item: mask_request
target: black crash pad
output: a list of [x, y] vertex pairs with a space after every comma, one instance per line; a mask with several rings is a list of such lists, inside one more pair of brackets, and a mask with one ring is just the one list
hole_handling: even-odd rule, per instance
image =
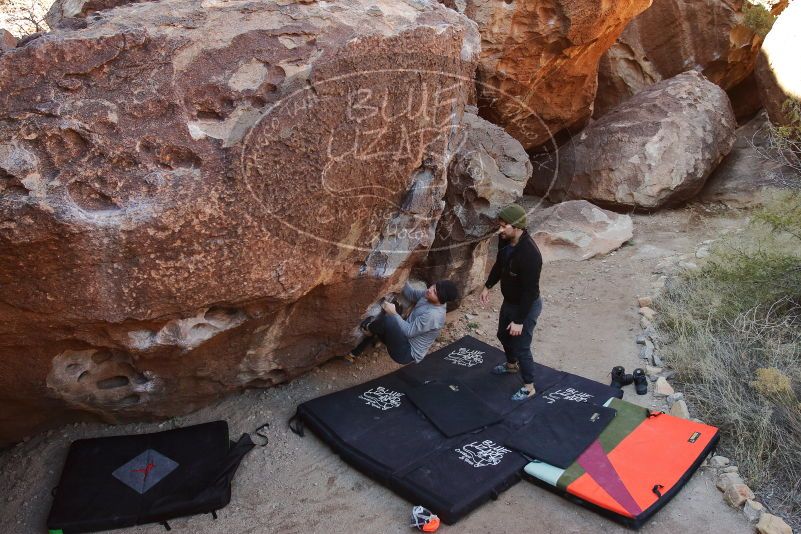
[[[549, 398], [548, 393], [557, 388], [553, 388], [531, 402], [531, 406], [535, 408], [531, 415], [531, 421], [516, 431], [505, 441], [505, 445], [530, 457], [564, 469], [568, 467], [591, 445], [614, 418], [616, 410], [592, 404], [584, 400], [565, 400], [572, 397], [563, 397], [558, 401], [552, 401], [553, 396]], [[573, 398], [582, 399], [581, 394], [573, 394]]]
[[[465, 337], [429, 355], [421, 363], [408, 365], [391, 374], [401, 377], [411, 383], [418, 384], [436, 380], [455, 381], [461, 382], [477, 395], [495, 412], [505, 415], [520, 408], [520, 403], [511, 400], [512, 394], [521, 387], [522, 381], [519, 374], [492, 375], [491, 371], [494, 367], [506, 361], [503, 351], [469, 336]], [[538, 391], [543, 391], [575, 376], [534, 362], [535, 373], [534, 384]], [[576, 375], [576, 379], [594, 383]]]
[[213, 512], [227, 505], [231, 497], [231, 482], [242, 457], [255, 446], [246, 433], [236, 444], [229, 441], [227, 422], [216, 421], [157, 433], [77, 440], [71, 444], [47, 522], [47, 529], [65, 534], [88, 532], [166, 521], [176, 517]]
[[[451, 524], [518, 481], [523, 467], [528, 461], [524, 456], [506, 446], [506, 440], [523, 425], [528, 424], [537, 413], [536, 397], [524, 402], [511, 401], [511, 396], [522, 384], [519, 375], [492, 375], [491, 369], [506, 360], [502, 351], [468, 336], [429, 355], [420, 364], [410, 364], [390, 374], [350, 388], [308, 401], [298, 406], [296, 418], [308, 427], [351, 465], [413, 503], [428, 507], [447, 524]], [[620, 390], [567, 373], [535, 364], [535, 384], [540, 392], [569, 388], [588, 395], [588, 404], [603, 403], [609, 398], [623, 396]], [[446, 402], [452, 391], [441, 388], [425, 389], [427, 383], [458, 384], [486, 409], [486, 413], [499, 415], [499, 421], [491, 425], [490, 418], [482, 419], [480, 426], [468, 425], [474, 431], [453, 435], [459, 428], [440, 428], [431, 421], [442, 418], [455, 420], [463, 416], [460, 403]], [[414, 404], [412, 398], [421, 405], [427, 403], [426, 418]], [[426, 390], [429, 399], [421, 402], [418, 393]]]
[[503, 417], [485, 403], [480, 397], [464, 384], [456, 379], [451, 381], [432, 381], [409, 389], [407, 393], [410, 400], [445, 436], [451, 437], [480, 429], [499, 422]]

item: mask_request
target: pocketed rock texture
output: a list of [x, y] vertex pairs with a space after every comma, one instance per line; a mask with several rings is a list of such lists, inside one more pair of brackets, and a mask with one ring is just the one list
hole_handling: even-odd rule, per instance
[[484, 284], [491, 235], [497, 230], [497, 214], [502, 207], [518, 199], [532, 173], [532, 166], [527, 154], [521, 145], [501, 128], [471, 113], [465, 113], [458, 148], [450, 166], [445, 210], [439, 222], [435, 240], [424, 263], [414, 273], [430, 283], [445, 278], [452, 280], [466, 293]]
[[[600, 117], [617, 105], [648, 86], [686, 71], [697, 70], [703, 73], [708, 79], [742, 99], [746, 98], [750, 92], [746, 91], [742, 95], [734, 89], [751, 75], [763, 39], [746, 25], [743, 10], [744, 0], [729, 2], [721, 0], [654, 0], [652, 5], [629, 24], [617, 40], [602, 57], [599, 70], [598, 93], [595, 103], [594, 117]], [[752, 104], [743, 108], [743, 114], [756, 112], [760, 106]], [[779, 12], [784, 6], [783, 2], [774, 7], [774, 12]]]
[[601, 209], [584, 200], [578, 200], [561, 203], [536, 213], [529, 225], [530, 232], [542, 254], [544, 262], [560, 260], [570, 260], [579, 261], [606, 254], [620, 247], [633, 236], [633, 224], [630, 216]]
[[477, 80], [478, 101], [482, 116], [501, 126], [527, 149], [548, 143], [553, 135], [567, 128], [580, 128], [590, 116], [597, 86], [598, 63], [601, 56], [612, 44], [631, 20], [650, 5], [651, 0], [621, 0], [614, 2], [600, 2], [593, 0], [522, 0], [513, 1], [459, 0], [441, 0], [447, 5], [463, 13], [476, 22], [481, 33], [482, 47]]
[[[543, 164], [535, 162], [535, 175], [526, 187], [547, 196], [554, 201], [584, 199], [604, 207], [620, 207], [646, 210], [683, 202], [693, 197], [703, 186], [707, 178], [734, 144], [736, 123], [728, 98], [722, 89], [695, 72], [688, 72], [657, 84], [639, 93], [588, 127], [558, 151], [558, 155]], [[554, 180], [553, 171], [558, 160], [558, 174]]]
[[756, 73], [761, 99], [772, 123], [779, 125], [791, 125], [791, 120], [784, 107], [787, 100], [794, 100], [797, 105], [801, 105], [801, 60], [798, 55], [801, 48], [801, 4], [796, 0], [779, 16], [765, 39], [757, 64]]
[[470, 96], [480, 37], [470, 21], [435, 2], [355, 0], [311, 4], [240, 1], [202, 4], [192, 0], [166, 0], [119, 7], [90, 16], [84, 30], [50, 32], [0, 56], [0, 443], [16, 440], [41, 423], [57, 420], [68, 410], [86, 411], [109, 421], [180, 414], [242, 386], [271, 386], [343, 351], [353, 340], [353, 325], [378, 296], [398, 286], [431, 245], [447, 185], [446, 171], [466, 100]]

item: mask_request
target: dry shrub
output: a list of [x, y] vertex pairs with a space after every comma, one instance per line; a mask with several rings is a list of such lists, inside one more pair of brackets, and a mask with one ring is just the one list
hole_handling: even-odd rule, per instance
[[790, 399], [795, 399], [795, 394], [792, 388], [791, 379], [780, 370], [773, 367], [756, 369], [756, 379], [750, 382], [750, 386], [765, 398], [779, 401], [785, 398]]
[[45, 15], [52, 4], [54, 0], [0, 0], [0, 28], [4, 28], [8, 30], [18, 38], [21, 38], [34, 33], [48, 31], [49, 28], [45, 20]]
[[719, 427], [722, 433], [721, 448], [738, 462], [742, 474], [770, 509], [786, 518], [796, 528], [801, 528], [801, 348], [801, 229], [801, 195], [779, 197], [767, 210], [755, 214], [754, 221], [747, 229], [714, 248], [708, 264], [698, 271], [673, 279], [655, 305], [661, 310], [656, 326], [663, 341], [663, 358], [678, 372], [676, 377], [689, 401], [703, 420]]
[[[750, 143], [758, 156], [763, 159], [780, 163], [788, 169], [797, 173], [801, 173], [801, 101], [790, 98], [783, 103], [781, 110], [784, 117], [782, 123], [778, 124], [768, 123], [765, 127], [754, 133]], [[767, 141], [764, 145], [758, 140], [763, 138]]]

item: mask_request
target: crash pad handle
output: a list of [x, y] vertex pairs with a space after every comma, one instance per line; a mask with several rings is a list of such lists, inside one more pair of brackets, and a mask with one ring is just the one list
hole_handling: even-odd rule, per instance
[[265, 422], [265, 423], [256, 428], [253, 434], [259, 438], [263, 440], [263, 443], [258, 443], [259, 446], [262, 447], [266, 446], [269, 442], [269, 436], [267, 432], [270, 425], [269, 422]]
[[660, 484], [656, 484], [652, 489], [653, 493], [655, 493], [656, 494], [658, 498], [662, 498], [661, 488], [662, 489], [664, 489], [664, 486]]

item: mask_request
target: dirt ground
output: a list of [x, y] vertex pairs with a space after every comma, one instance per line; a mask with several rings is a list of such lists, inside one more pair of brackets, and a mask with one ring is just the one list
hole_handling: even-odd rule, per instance
[[[227, 419], [234, 437], [269, 421], [270, 444], [247, 455], [235, 478], [232, 503], [214, 520], [209, 516], [198, 516], [170, 521], [173, 531], [222, 534], [320, 532], [411, 532], [407, 522], [412, 505], [349, 467], [310, 433], [303, 439], [287, 431], [286, 422], [300, 402], [368, 380], [397, 368], [382, 352], [371, 352], [354, 366], [335, 359], [291, 383], [266, 390], [251, 390], [231, 397], [196, 413], [164, 422], [113, 427], [97, 424], [75, 424], [35, 436], [0, 455], [0, 532], [7, 534], [43, 532], [51, 500], [50, 491], [55, 486], [70, 442], [80, 438], [160, 430], [218, 419]], [[628, 371], [642, 365], [635, 339], [640, 331], [636, 297], [654, 293], [657, 266], [685, 254], [693, 254], [701, 241], [714, 239], [744, 224], [744, 215], [731, 212], [715, 215], [697, 206], [651, 215], [634, 215], [634, 240], [608, 256], [580, 262], [558, 262], [545, 265], [541, 285], [545, 305], [535, 336], [535, 357], [540, 363], [605, 382], [612, 365], [624, 365]], [[512, 532], [617, 533], [627, 529], [526, 482], [519, 483], [453, 526], [443, 526], [439, 532]], [[726, 507], [710, 473], [702, 468], [676, 497], [640, 531], [647, 533], [675, 533], [693, 530], [734, 533], [754, 532], [741, 513]], [[481, 308], [476, 294], [468, 297], [460, 309], [451, 313], [437, 346], [468, 333], [498, 347], [494, 334], [500, 298], [499, 289], [494, 289], [490, 306]], [[660, 406], [650, 395], [639, 396], [627, 385], [624, 399], [646, 406]], [[114, 531], [122, 533], [161, 533], [165, 530], [157, 524]]]

